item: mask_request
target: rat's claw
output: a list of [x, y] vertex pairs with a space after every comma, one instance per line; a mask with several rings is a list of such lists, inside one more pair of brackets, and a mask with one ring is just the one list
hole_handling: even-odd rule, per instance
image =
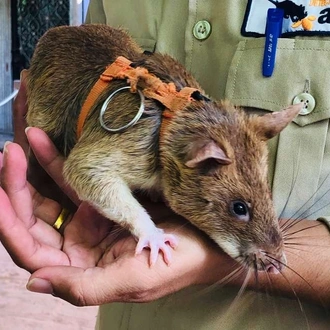
[[169, 244], [174, 250], [178, 245], [178, 240], [176, 236], [172, 234], [166, 234], [164, 235], [167, 243], [169, 243]]
[[157, 229], [157, 232], [152, 233], [148, 235], [139, 238], [139, 240], [135, 252], [136, 255], [140, 254], [144, 248], [150, 248], [150, 266], [152, 266], [156, 263], [158, 256], [160, 250], [163, 254], [163, 258], [166, 264], [169, 265], [172, 259], [172, 255], [170, 247], [175, 248], [178, 244], [178, 240], [174, 235], [170, 234], [166, 234], [161, 230]]
[[163, 254], [163, 258], [166, 264], [169, 265], [172, 261], [172, 253], [169, 245], [165, 243], [161, 248]]

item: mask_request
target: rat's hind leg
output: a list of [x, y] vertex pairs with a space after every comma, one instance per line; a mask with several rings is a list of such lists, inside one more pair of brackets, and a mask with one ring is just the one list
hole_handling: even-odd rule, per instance
[[153, 265], [156, 261], [159, 253], [161, 250], [165, 262], [169, 264], [171, 260], [171, 251], [170, 247], [175, 248], [177, 244], [177, 238], [173, 235], [164, 233], [163, 229], [157, 228], [146, 211], [133, 196], [128, 186], [118, 175], [116, 171], [100, 164], [91, 164], [91, 162], [81, 161], [71, 153], [64, 166], [64, 174], [67, 181], [70, 185], [77, 193], [80, 199], [88, 202], [94, 206], [101, 214], [126, 228], [136, 237], [138, 241], [136, 249], [136, 254], [141, 253], [144, 248], [150, 248], [150, 264]]

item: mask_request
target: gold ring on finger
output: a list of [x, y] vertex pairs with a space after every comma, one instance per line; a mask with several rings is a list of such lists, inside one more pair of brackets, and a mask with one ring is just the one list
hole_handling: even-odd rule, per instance
[[54, 228], [59, 231], [62, 226], [68, 219], [70, 215], [69, 209], [63, 208], [60, 213], [55, 222], [53, 225]]

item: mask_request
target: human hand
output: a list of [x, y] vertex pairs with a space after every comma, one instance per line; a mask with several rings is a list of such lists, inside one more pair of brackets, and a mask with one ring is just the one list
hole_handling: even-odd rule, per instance
[[99, 215], [85, 203], [79, 203], [74, 194], [64, 185], [60, 170], [63, 160], [44, 133], [36, 128], [31, 128], [27, 133], [31, 146], [39, 160], [79, 206], [71, 220], [66, 226], [62, 234], [55, 230], [52, 226], [61, 208], [59, 204], [38, 194], [26, 181], [26, 161], [22, 149], [15, 143], [6, 145], [1, 174], [0, 205], [0, 238], [16, 264], [32, 273], [27, 288], [33, 291], [53, 294], [75, 305], [96, 305], [116, 301], [125, 301], [143, 302], [155, 299], [193, 284], [209, 283], [216, 273], [218, 279], [225, 273], [228, 265], [236, 268], [236, 263], [230, 258], [223, 254], [199, 232], [190, 226], [182, 219], [175, 215], [162, 203], [150, 203], [145, 205], [153, 218], [157, 219], [164, 231], [175, 233], [179, 240], [179, 245], [173, 252], [173, 261], [168, 267], [160, 257], [153, 267], [148, 266], [149, 251], [144, 250], [141, 255], [135, 256], [136, 243], [134, 238], [115, 224]]
[[29, 148], [28, 140], [24, 131], [26, 127], [26, 119], [25, 119], [27, 112], [28, 107], [27, 106], [27, 96], [26, 83], [28, 72], [29, 71], [25, 69], [21, 71], [20, 78], [20, 84], [18, 93], [13, 103], [13, 108], [12, 114], [13, 118], [14, 138], [14, 142], [18, 143], [21, 146], [27, 156]]
[[[3, 189], [0, 188], [0, 238], [15, 262], [20, 266], [33, 273], [27, 286], [30, 290], [39, 292], [52, 293], [76, 305], [92, 305], [115, 301], [149, 301], [178, 290], [192, 284], [205, 283], [213, 283], [221, 279], [238, 265], [225, 255], [200, 233], [187, 224], [162, 204], [149, 203], [146, 208], [167, 232], [175, 233], [179, 240], [179, 246], [173, 253], [173, 262], [168, 268], [161, 258], [153, 268], [148, 268], [148, 251], [137, 257], [134, 254], [136, 244], [132, 236], [124, 232], [118, 233], [118, 227], [100, 216], [85, 204], [81, 204], [61, 236], [52, 226], [61, 209], [59, 204], [38, 194], [26, 181], [26, 164], [24, 154], [16, 144], [7, 145], [2, 174]], [[324, 226], [310, 226], [310, 221], [300, 221], [298, 225], [304, 229], [298, 230], [308, 233], [308, 241], [313, 236], [319, 243], [309, 247], [308, 252], [301, 251], [299, 257], [292, 253], [288, 254], [288, 263], [294, 272], [290, 271], [284, 276], [272, 276], [271, 291], [288, 296], [300, 295], [319, 304], [319, 296], [314, 292], [320, 292], [324, 301], [330, 306], [327, 261], [329, 257], [328, 249], [323, 248], [330, 244], [329, 234]], [[43, 166], [74, 201], [79, 203], [74, 193], [65, 186], [61, 173], [63, 160], [45, 134], [39, 130], [32, 128], [27, 133], [31, 145]], [[26, 152], [28, 144], [23, 131], [25, 126], [26, 98], [23, 79], [23, 84], [15, 102], [15, 141], [21, 143]], [[257, 288], [262, 289], [270, 282], [268, 274], [259, 274]], [[41, 180], [42, 186], [50, 187], [45, 181]], [[235, 283], [241, 285], [243, 275]], [[255, 288], [255, 283], [249, 283], [248, 287]], [[315, 280], [316, 276], [318, 279], [316, 288]], [[307, 284], [313, 282], [313, 287]]]

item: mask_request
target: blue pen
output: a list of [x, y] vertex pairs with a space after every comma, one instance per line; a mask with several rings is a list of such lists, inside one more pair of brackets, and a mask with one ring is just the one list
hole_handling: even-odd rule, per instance
[[282, 32], [282, 25], [283, 21], [284, 11], [281, 9], [275, 8], [277, 9], [272, 8], [268, 10], [267, 17], [265, 37], [266, 37], [265, 44], [263, 61], [262, 72], [263, 76], [268, 77], [272, 75], [274, 68], [275, 64], [276, 54], [277, 41], [280, 36]]

